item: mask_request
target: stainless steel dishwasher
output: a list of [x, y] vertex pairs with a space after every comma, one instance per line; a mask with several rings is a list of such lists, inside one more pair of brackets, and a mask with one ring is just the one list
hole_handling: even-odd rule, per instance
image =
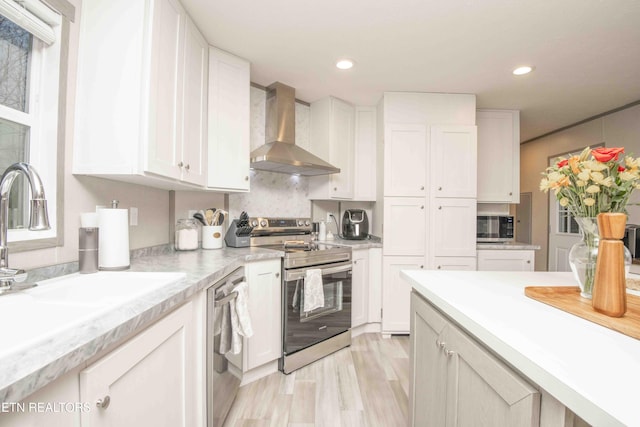
[[[237, 295], [235, 292], [225, 296], [220, 290], [227, 283], [237, 284], [245, 280], [244, 268], [239, 268], [207, 289], [207, 331], [206, 335], [207, 385], [207, 427], [218, 427], [222, 426], [236, 396], [241, 381], [242, 367], [234, 365], [226, 355], [220, 354], [220, 325], [215, 323], [221, 321], [222, 316], [216, 316], [216, 312], [223, 309], [225, 304], [234, 303]], [[232, 356], [231, 360], [242, 361], [242, 354]]]

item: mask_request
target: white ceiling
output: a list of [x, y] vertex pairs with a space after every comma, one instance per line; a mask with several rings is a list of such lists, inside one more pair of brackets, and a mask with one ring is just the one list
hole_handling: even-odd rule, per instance
[[[640, 99], [640, 0], [250, 0], [183, 0], [183, 4], [211, 44], [251, 61], [251, 81], [266, 86], [277, 80], [296, 88], [296, 97], [309, 103], [331, 94], [358, 105], [376, 105], [385, 91], [476, 93], [478, 108], [521, 109], [521, 137], [523, 141]], [[523, 64], [535, 65], [536, 70], [531, 75], [516, 77], [511, 74], [512, 69]], [[334, 64], [341, 57], [352, 58], [357, 65], [349, 71], [338, 70]]]

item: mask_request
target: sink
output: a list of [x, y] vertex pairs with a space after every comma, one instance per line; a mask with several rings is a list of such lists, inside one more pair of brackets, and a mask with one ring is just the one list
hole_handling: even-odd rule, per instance
[[0, 324], [3, 325], [0, 341], [0, 358], [53, 337], [57, 334], [76, 327], [128, 302], [132, 301], [166, 285], [180, 281], [185, 277], [185, 273], [109, 272], [100, 272], [93, 274], [74, 274], [39, 282], [37, 287], [16, 293], [0, 296]]
[[101, 306], [116, 304], [137, 298], [153, 290], [168, 284], [176, 282], [184, 278], [184, 273], [120, 272], [100, 272], [93, 274], [74, 274], [39, 282], [37, 287], [25, 291], [38, 301], [51, 302], [77, 303], [85, 305], [97, 305]]

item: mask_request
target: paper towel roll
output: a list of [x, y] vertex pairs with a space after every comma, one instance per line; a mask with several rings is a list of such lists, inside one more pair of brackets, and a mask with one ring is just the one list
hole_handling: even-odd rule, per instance
[[98, 223], [100, 235], [99, 244], [99, 270], [124, 270], [130, 267], [129, 231], [128, 220], [128, 209], [106, 209], [98, 209]]

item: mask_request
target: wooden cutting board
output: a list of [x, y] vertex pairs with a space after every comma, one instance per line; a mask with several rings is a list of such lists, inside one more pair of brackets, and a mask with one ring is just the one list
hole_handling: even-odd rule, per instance
[[640, 339], [640, 297], [633, 295], [627, 294], [627, 310], [624, 316], [619, 318], [610, 317], [595, 311], [591, 305], [591, 300], [580, 296], [580, 291], [578, 287], [525, 287], [525, 294], [526, 296], [600, 325], [619, 332], [636, 339]]

